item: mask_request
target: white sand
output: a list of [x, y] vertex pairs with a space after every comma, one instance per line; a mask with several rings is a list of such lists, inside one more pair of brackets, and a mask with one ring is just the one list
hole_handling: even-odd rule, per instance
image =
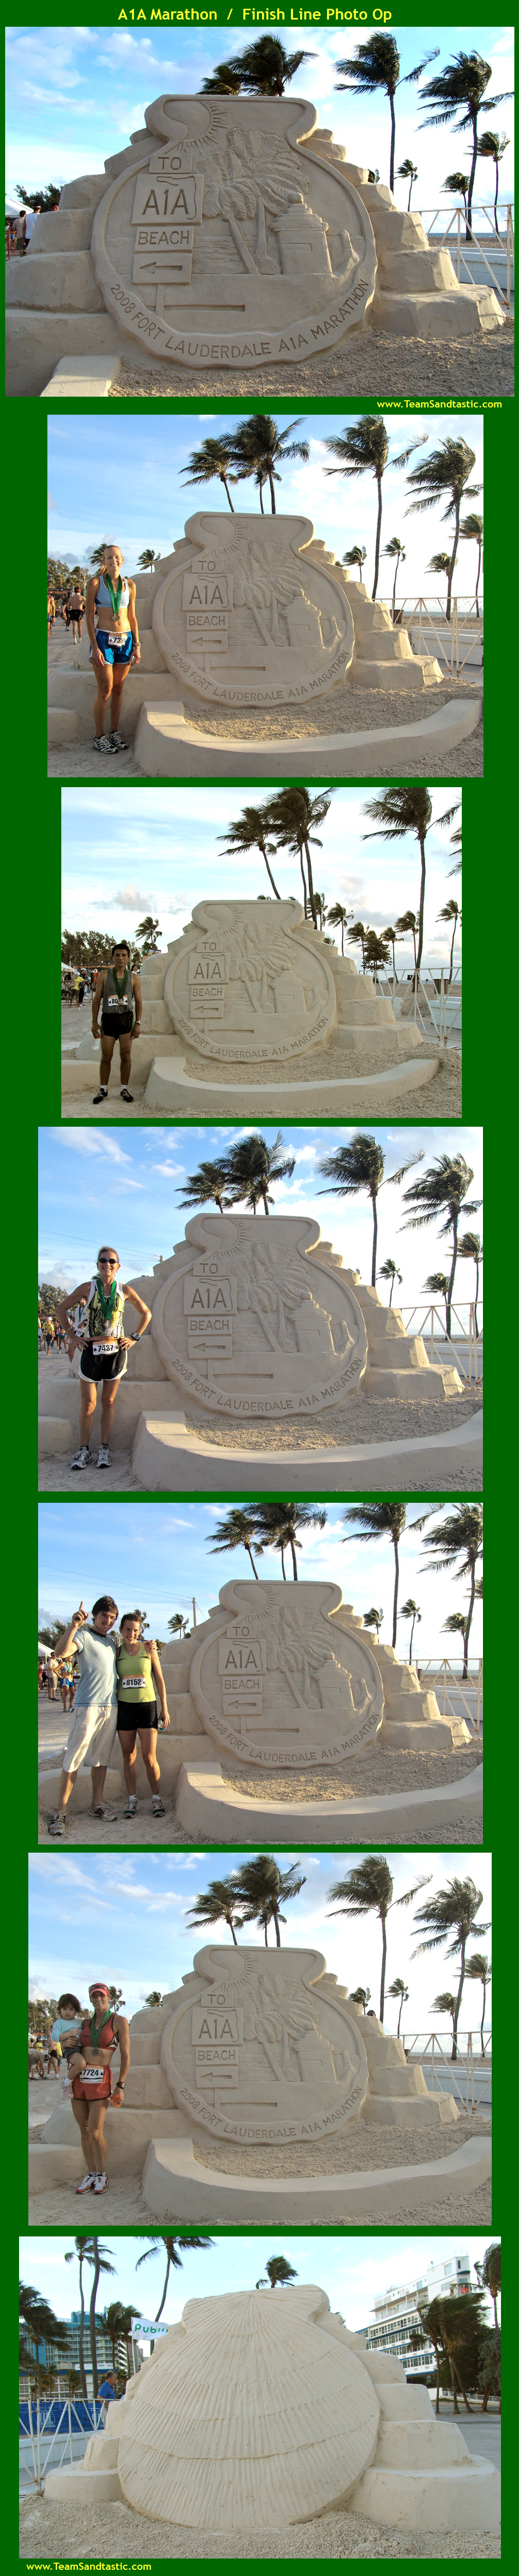
[[498, 401], [513, 395], [513, 325], [508, 323], [489, 333], [456, 339], [413, 340], [374, 330], [371, 326], [350, 332], [339, 346], [293, 367], [275, 363], [262, 369], [260, 380], [252, 370], [192, 370], [163, 367], [143, 369], [136, 350], [134, 362], [124, 359], [121, 375], [110, 389], [112, 399], [174, 395], [180, 402], [184, 396], [244, 397], [252, 408], [274, 394], [278, 401], [307, 393], [317, 399], [348, 400], [358, 394], [373, 401], [376, 386], [384, 402], [390, 396], [430, 402], [453, 394], [457, 400], [486, 395]]
[[412, 2532], [377, 2526], [348, 2510], [327, 2514], [305, 2524], [251, 2533], [237, 2527], [224, 2533], [154, 2521], [138, 2514], [121, 2502], [88, 2507], [88, 2547], [84, 2511], [78, 2507], [53, 2504], [48, 2498], [22, 2505], [20, 2521], [20, 2556], [24, 2559], [45, 2553], [51, 2563], [72, 2560], [141, 2568], [156, 2559], [190, 2558], [206, 2560], [274, 2558], [281, 2565], [286, 2558], [379, 2558], [394, 2557], [442, 2559], [501, 2557], [498, 2538], [473, 2531], [444, 2535]]

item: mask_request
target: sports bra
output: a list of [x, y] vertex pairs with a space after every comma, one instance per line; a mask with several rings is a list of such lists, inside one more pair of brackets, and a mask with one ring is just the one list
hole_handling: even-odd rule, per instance
[[[113, 627], [116, 622], [112, 602], [102, 572], [99, 578], [99, 588], [96, 596], [95, 607], [95, 614], [99, 619], [102, 630]], [[118, 615], [124, 609], [128, 609], [129, 599], [129, 586], [126, 580], [122, 584]], [[117, 596], [117, 581], [112, 585]]]
[[96, 2034], [93, 2028], [94, 2016], [90, 2019], [84, 2021], [80, 2033], [79, 2044], [84, 2054], [85, 2049], [100, 2050], [107, 2050], [114, 2049], [118, 2044], [113, 2024], [111, 2011], [104, 2020]]

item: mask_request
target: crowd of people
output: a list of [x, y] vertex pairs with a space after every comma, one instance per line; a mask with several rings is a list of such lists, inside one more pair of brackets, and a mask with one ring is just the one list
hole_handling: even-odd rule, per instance
[[74, 644], [81, 641], [83, 619], [85, 612], [85, 598], [82, 588], [72, 586], [67, 594], [59, 594], [57, 598], [52, 590], [48, 590], [47, 609], [47, 623], [48, 641], [52, 637], [56, 623], [61, 620], [64, 624], [67, 632], [71, 631]]
[[40, 203], [35, 208], [20, 206], [16, 213], [5, 215], [5, 236], [6, 258], [9, 262], [13, 258], [26, 255], [31, 236], [38, 216], [42, 210]]

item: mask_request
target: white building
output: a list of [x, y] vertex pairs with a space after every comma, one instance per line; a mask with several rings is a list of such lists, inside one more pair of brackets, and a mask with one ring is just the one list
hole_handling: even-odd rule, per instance
[[356, 2330], [370, 2352], [382, 2352], [404, 2365], [407, 2381], [436, 2381], [436, 2356], [430, 2342], [415, 2352], [409, 2349], [411, 2331], [421, 2325], [421, 2309], [437, 2296], [462, 2294], [471, 2288], [469, 2255], [463, 2252], [440, 2258], [428, 2266], [426, 2272], [410, 2284], [390, 2286], [376, 2297], [369, 2325]]

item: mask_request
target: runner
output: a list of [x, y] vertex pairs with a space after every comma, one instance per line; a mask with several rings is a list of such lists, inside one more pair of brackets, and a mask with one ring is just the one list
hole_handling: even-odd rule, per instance
[[[136, 667], [141, 659], [135, 604], [135, 582], [122, 579], [123, 554], [112, 541], [107, 545], [102, 569], [89, 579], [86, 592], [86, 619], [90, 645], [90, 656], [97, 682], [97, 693], [94, 705], [94, 749], [100, 754], [116, 754], [128, 748], [128, 742], [118, 733], [122, 692], [127, 671], [133, 662]], [[104, 733], [105, 710], [111, 698], [110, 735]]]
[[[98, 1255], [98, 1271], [96, 1277], [79, 1285], [55, 1309], [57, 1322], [70, 1323], [70, 1310], [78, 1304], [86, 1305], [88, 1318], [85, 1334], [72, 1330], [67, 1346], [71, 1358], [76, 1348], [81, 1349], [80, 1374], [82, 1380], [79, 1447], [71, 1463], [73, 1468], [82, 1470], [91, 1462], [89, 1440], [96, 1408], [98, 1383], [102, 1384], [101, 1441], [96, 1462], [98, 1469], [107, 1469], [110, 1463], [109, 1447], [117, 1388], [127, 1366], [126, 1355], [134, 1340], [140, 1339], [151, 1321], [151, 1312], [130, 1285], [117, 1286], [118, 1256], [113, 1248], [102, 1246]], [[136, 1335], [125, 1335], [123, 1330], [125, 1299], [135, 1308], [142, 1320]]]
[[119, 1734], [128, 1799], [125, 1816], [133, 1820], [137, 1815], [136, 1770], [136, 1741], [138, 1733], [142, 1756], [152, 1793], [153, 1815], [158, 1817], [165, 1813], [160, 1794], [160, 1771], [157, 1759], [157, 1722], [153, 1675], [156, 1680], [165, 1728], [170, 1725], [165, 1686], [155, 1640], [144, 1641], [141, 1636], [141, 1614], [137, 1611], [121, 1617], [119, 1634], [120, 1640], [116, 1655], [117, 1685], [117, 1730]]
[[82, 591], [79, 587], [70, 593], [66, 606], [66, 620], [68, 629], [72, 625], [73, 642], [81, 641], [83, 616], [85, 612], [85, 600]]
[[48, 638], [52, 635], [56, 616], [56, 609], [54, 595], [48, 592], [47, 616]]
[[94, 1098], [94, 1106], [106, 1099], [115, 1044], [119, 1040], [121, 1081], [120, 1090], [122, 1100], [131, 1103], [133, 1096], [128, 1088], [131, 1065], [132, 1040], [139, 1035], [142, 1013], [142, 999], [139, 970], [131, 968], [129, 944], [124, 939], [112, 949], [110, 966], [99, 969], [92, 1004], [92, 1034], [97, 1041], [99, 1009], [101, 1004], [101, 1052], [100, 1087]]
[[[106, 2111], [111, 2101], [119, 2108], [123, 2106], [125, 2083], [130, 2061], [129, 2027], [127, 2018], [109, 2006], [110, 1988], [99, 1980], [88, 1988], [93, 2012], [83, 2022], [79, 2037], [79, 2047], [69, 2059], [69, 2072], [64, 2091], [72, 2094], [72, 2109], [80, 2130], [86, 2173], [76, 2188], [78, 2195], [92, 2189], [98, 2195], [107, 2189], [106, 2162], [106, 2147], [103, 2134]], [[111, 2057], [118, 2045], [120, 2052], [120, 2074], [113, 2094], [110, 2066]]]
[[64, 1838], [66, 1811], [78, 1770], [89, 1751], [91, 1758], [92, 1798], [91, 1814], [98, 1820], [115, 1821], [115, 1810], [106, 1810], [102, 1804], [107, 1769], [117, 1730], [117, 1682], [115, 1658], [117, 1640], [111, 1634], [118, 1616], [117, 1606], [111, 1597], [104, 1595], [93, 1606], [91, 1628], [82, 1602], [58, 1642], [59, 1651], [80, 1658], [79, 1678], [76, 1686], [72, 1721], [63, 1757], [58, 1808], [49, 1818], [48, 1831], [53, 1839]]

